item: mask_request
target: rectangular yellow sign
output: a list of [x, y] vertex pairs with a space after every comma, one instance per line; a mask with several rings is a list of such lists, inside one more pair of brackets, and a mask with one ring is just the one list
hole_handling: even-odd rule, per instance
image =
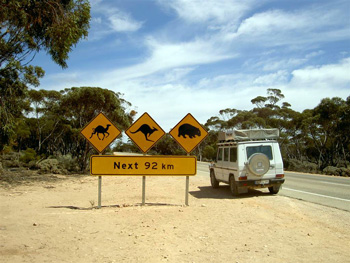
[[90, 174], [96, 176], [110, 175], [111, 176], [192, 176], [196, 175], [196, 167], [197, 161], [195, 156], [121, 156], [99, 155], [93, 155], [90, 159]]

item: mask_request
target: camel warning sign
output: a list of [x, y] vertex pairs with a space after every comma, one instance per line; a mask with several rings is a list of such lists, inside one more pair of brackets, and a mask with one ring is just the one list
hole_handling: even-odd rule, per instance
[[189, 153], [199, 144], [207, 137], [208, 133], [193, 116], [189, 113], [168, 133], [182, 146], [182, 148], [188, 153]]
[[117, 127], [102, 113], [99, 113], [95, 118], [90, 121], [81, 131], [81, 133], [98, 152], [103, 152], [121, 133]]
[[139, 147], [142, 152], [146, 153], [159, 139], [165, 135], [165, 133], [161, 127], [156, 123], [148, 113], [144, 113], [141, 117], [132, 124], [125, 132], [134, 143]]

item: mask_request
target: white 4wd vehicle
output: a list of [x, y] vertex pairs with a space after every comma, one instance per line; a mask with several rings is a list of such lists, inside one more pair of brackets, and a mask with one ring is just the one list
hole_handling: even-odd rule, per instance
[[259, 130], [236, 130], [229, 132], [220, 132], [218, 140], [218, 150], [216, 162], [210, 165], [210, 177], [212, 188], [218, 188], [220, 182], [229, 184], [232, 195], [248, 192], [248, 188], [268, 188], [271, 194], [277, 194], [281, 186], [284, 182], [284, 174], [282, 157], [278, 143], [275, 139], [279, 137], [279, 129], [263, 129]]

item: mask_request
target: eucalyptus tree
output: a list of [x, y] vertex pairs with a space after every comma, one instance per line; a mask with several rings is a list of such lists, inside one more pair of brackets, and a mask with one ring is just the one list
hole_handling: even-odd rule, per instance
[[304, 119], [303, 128], [306, 136], [309, 138], [308, 143], [308, 149], [309, 153], [312, 153], [313, 161], [318, 164], [318, 165], [321, 170], [328, 166], [337, 166], [341, 163], [345, 164], [349, 159], [350, 144], [348, 132], [350, 128], [349, 114], [350, 110], [349, 105], [349, 96], [346, 101], [338, 97], [332, 98], [325, 98], [311, 111], [309, 111], [309, 115]]
[[102, 112], [117, 126], [119, 130], [124, 130], [131, 125], [131, 124], [136, 112], [130, 109], [131, 103], [123, 99], [121, 93], [97, 87], [75, 87], [61, 91], [62, 97], [60, 104], [61, 113], [60, 114], [66, 121], [67, 132], [62, 137], [58, 143], [62, 151], [71, 153], [74, 156], [78, 158], [79, 164], [81, 169], [84, 170], [87, 163], [88, 156], [93, 150], [86, 141], [80, 134], [81, 129], [99, 113]]
[[41, 50], [47, 52], [55, 63], [64, 68], [67, 67], [68, 54], [81, 38], [86, 37], [88, 33], [90, 14], [90, 6], [88, 0], [0, 0], [0, 111], [0, 151], [6, 142], [8, 144], [11, 138], [14, 134], [14, 129], [18, 118], [22, 117], [22, 111], [29, 107], [25, 100], [27, 95], [27, 91], [29, 87], [35, 87], [39, 85], [39, 79], [44, 76], [44, 70], [37, 66], [30, 65], [35, 55]]

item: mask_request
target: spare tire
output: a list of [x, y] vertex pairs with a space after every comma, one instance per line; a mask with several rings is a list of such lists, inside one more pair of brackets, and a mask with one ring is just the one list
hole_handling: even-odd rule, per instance
[[262, 176], [267, 173], [270, 167], [270, 163], [269, 159], [265, 154], [261, 153], [256, 153], [252, 155], [251, 155], [247, 163], [247, 167], [250, 173], [251, 173], [257, 176]]

